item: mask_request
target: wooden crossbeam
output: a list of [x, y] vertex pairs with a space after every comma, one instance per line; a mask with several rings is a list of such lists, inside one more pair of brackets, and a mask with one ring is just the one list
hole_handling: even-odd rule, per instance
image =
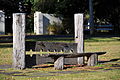
[[89, 55], [94, 54], [101, 55], [107, 53], [105, 52], [93, 52], [79, 53], [71, 53], [57, 52], [37, 52], [29, 51], [31, 52], [26, 52], [26, 55], [29, 55], [38, 54], [45, 57], [58, 57], [63, 56], [67, 58], [73, 58], [85, 56], [91, 56]]
[[101, 55], [107, 53], [105, 52], [88, 52], [84, 53], [71, 53], [73, 54], [69, 53], [59, 54], [55, 53], [57, 54], [54, 53], [50, 54], [44, 54], [41, 56], [48, 57], [59, 57], [64, 56], [66, 58], [74, 58], [78, 57], [89, 56], [93, 54]]
[[39, 52], [34, 51], [31, 49], [30, 51], [26, 51], [26, 55], [34, 56], [32, 55], [37, 54], [38, 54], [42, 56], [44, 54], [63, 54], [65, 52], [51, 52], [47, 51], [49, 52], [44, 52], [40, 50]]

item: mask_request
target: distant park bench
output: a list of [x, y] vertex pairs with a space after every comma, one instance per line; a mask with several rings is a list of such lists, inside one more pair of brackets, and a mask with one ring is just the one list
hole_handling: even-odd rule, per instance
[[[110, 25], [94, 25], [96, 33], [97, 32], [110, 32], [114, 30], [113, 25], [109, 24]], [[83, 30], [87, 31], [90, 31], [91, 30], [89, 25], [84, 25], [85, 29]]]
[[113, 25], [109, 24], [111, 25], [95, 25], [96, 31], [99, 32], [99, 31], [102, 32], [103, 31], [104, 32], [108, 32], [113, 31]]
[[[105, 52], [92, 52], [82, 53], [78, 53], [76, 52], [77, 50], [76, 51], [77, 47], [77, 43], [70, 43], [54, 42], [45, 42], [37, 41], [35, 47], [35, 52], [34, 52], [30, 54], [26, 54], [29, 55], [37, 55], [36, 58], [37, 59], [43, 60], [41, 59], [39, 58], [43, 57], [42, 58], [46, 58], [51, 57], [49, 58], [53, 59], [54, 63], [54, 68], [60, 70], [64, 69], [64, 63], [65, 65], [64, 61], [65, 63], [64, 59], [67, 58], [69, 59], [66, 60], [70, 60], [69, 58], [71, 58], [75, 60], [76, 59], [79, 57], [87, 57], [87, 65], [90, 66], [95, 66], [98, 62], [98, 55], [101, 55], [107, 53]], [[40, 51], [45, 52], [47, 52], [47, 54], [40, 54]], [[35, 60], [38, 61], [40, 60]], [[46, 59], [42, 59], [44, 60]]]

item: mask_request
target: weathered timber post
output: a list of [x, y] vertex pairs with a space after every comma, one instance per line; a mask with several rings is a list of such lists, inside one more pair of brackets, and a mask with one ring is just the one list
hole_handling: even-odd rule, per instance
[[91, 54], [93, 55], [89, 56], [88, 61], [88, 66], [93, 66], [97, 65], [98, 61], [98, 55], [96, 54]]
[[59, 57], [55, 62], [54, 64], [54, 68], [57, 70], [63, 70], [64, 66], [64, 57]]
[[[77, 53], [83, 53], [84, 51], [84, 41], [83, 28], [83, 14], [76, 14], [74, 15], [74, 19], [75, 33], [75, 43], [77, 43]], [[79, 57], [78, 60], [78, 64], [83, 64], [84, 62], [84, 58], [83, 57]]]
[[4, 12], [0, 10], [0, 35], [3, 34], [5, 34], [5, 13]]
[[42, 35], [44, 33], [43, 28], [44, 28], [43, 25], [43, 14], [40, 12], [35, 12], [34, 15], [34, 33], [38, 34], [37, 35], [41, 34]]
[[13, 68], [20, 69], [24, 69], [25, 67], [25, 13], [14, 13], [13, 16]]

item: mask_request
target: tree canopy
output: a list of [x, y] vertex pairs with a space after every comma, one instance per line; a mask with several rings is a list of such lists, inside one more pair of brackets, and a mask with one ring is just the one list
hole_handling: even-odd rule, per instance
[[[68, 23], [64, 23], [65, 30], [66, 29], [68, 29], [72, 34], [73, 26], [73, 17], [75, 13], [84, 13], [85, 18], [84, 19], [86, 18], [86, 15], [89, 15], [89, 7], [88, 0], [0, 0], [0, 10], [3, 10], [4, 11], [6, 16], [11, 16], [12, 18], [12, 13], [20, 12], [19, 11], [19, 2], [23, 2], [22, 5], [23, 3], [22, 7], [23, 5], [25, 9], [24, 11], [30, 15], [32, 15], [29, 13], [34, 13], [35, 11], [39, 11], [45, 13], [49, 13], [56, 14], [56, 16], [61, 16], [65, 19], [63, 21]], [[120, 28], [120, 16], [119, 12], [120, 8], [120, 0], [93, 0], [93, 5], [94, 23], [97, 24], [113, 24], [115, 26], [115, 30], [119, 32]]]

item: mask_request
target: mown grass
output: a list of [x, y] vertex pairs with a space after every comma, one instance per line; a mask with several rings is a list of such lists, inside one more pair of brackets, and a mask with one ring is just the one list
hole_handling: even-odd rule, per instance
[[0, 43], [0, 65], [11, 64], [12, 64], [12, 43]]
[[101, 71], [91, 72], [78, 73], [72, 74], [58, 74], [60, 73], [56, 74], [54, 75], [56, 76], [48, 76], [46, 77], [47, 76], [39, 77], [32, 77], [18, 76], [9, 76], [0, 74], [0, 80], [120, 80], [120, 70], [111, 70], [107, 71], [103, 70], [99, 70]]
[[[55, 75], [53, 76], [34, 77], [20, 76], [16, 76], [10, 75], [0, 74], [0, 80], [120, 80], [120, 47], [120, 37], [113, 37], [107, 38], [103, 37], [105, 38], [90, 38], [85, 40], [85, 52], [99, 52], [103, 51], [108, 52], [104, 55], [99, 56], [99, 60], [103, 62], [102, 65], [100, 62], [97, 66], [93, 67], [86, 67], [88, 66], [82, 67], [76, 67], [68, 68], [62, 71], [92, 71], [90, 72], [83, 72], [72, 74], [70, 73], [66, 74], [54, 73], [50, 73], [50, 75]], [[11, 65], [12, 63], [12, 43], [0, 43], [0, 65]], [[52, 71], [55, 72], [59, 71], [58, 70], [54, 70], [53, 67], [48, 67], [50, 68], [42, 68], [34, 69], [34, 68], [22, 70], [6, 69], [1, 69], [0, 72], [21, 72], [21, 74], [13, 74], [16, 75], [27, 75], [31, 76], [34, 73], [48, 73]], [[51, 41], [70, 42], [74, 42], [73, 39], [74, 41], [73, 37], [69, 38], [54, 38], [49, 39], [45, 38], [29, 39], [26, 40], [29, 41], [39, 41], [37, 40], [44, 41]]]

